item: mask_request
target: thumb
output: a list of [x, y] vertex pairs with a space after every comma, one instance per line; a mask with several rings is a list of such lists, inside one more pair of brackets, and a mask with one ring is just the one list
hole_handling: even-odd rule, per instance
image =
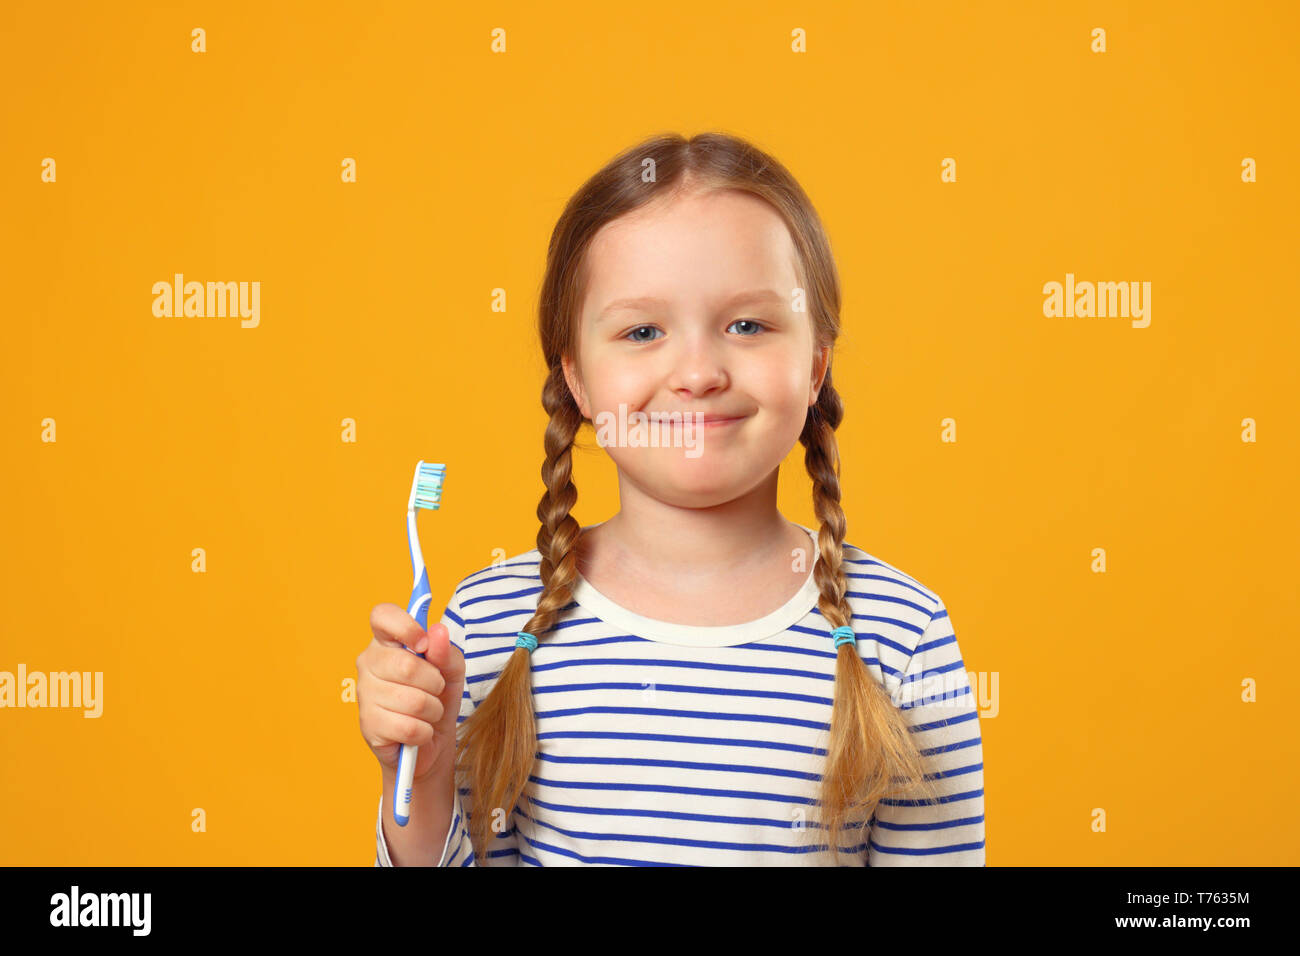
[[448, 628], [438, 621], [427, 628], [428, 644], [424, 652], [424, 658], [436, 667], [442, 675], [447, 687], [463, 684], [465, 676], [465, 661], [460, 649], [451, 642]]

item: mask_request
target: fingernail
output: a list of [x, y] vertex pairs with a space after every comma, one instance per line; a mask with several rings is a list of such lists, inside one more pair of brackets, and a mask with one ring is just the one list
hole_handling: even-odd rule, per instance
[[427, 637], [421, 637], [419, 641], [416, 644], [414, 650], [418, 653], [423, 654], [428, 646], [428, 641]]

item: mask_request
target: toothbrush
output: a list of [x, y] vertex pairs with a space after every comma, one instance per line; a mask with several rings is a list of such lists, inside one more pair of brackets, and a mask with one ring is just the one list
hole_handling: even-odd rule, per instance
[[[414, 584], [407, 613], [426, 631], [429, 606], [432, 596], [417, 532], [416, 511], [420, 509], [439, 510], [445, 465], [427, 463], [422, 460], [416, 464], [407, 510], [407, 532], [414, 578]], [[394, 799], [393, 816], [398, 825], [405, 826], [408, 822], [412, 796], [412, 785], [418, 749], [415, 745], [403, 744], [400, 751]], [[412, 653], [422, 656], [410, 648], [405, 648]]]

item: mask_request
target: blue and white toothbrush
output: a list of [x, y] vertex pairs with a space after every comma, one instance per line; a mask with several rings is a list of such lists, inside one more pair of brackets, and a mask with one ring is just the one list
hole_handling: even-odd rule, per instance
[[[427, 632], [427, 616], [432, 595], [417, 532], [416, 513], [418, 509], [439, 510], [445, 465], [427, 463], [421, 460], [417, 463], [408, 503], [407, 519], [408, 539], [415, 583], [413, 588], [407, 613]], [[416, 745], [403, 744], [400, 751], [394, 799], [393, 816], [398, 825], [404, 826], [408, 823], [412, 796], [412, 785], [418, 750]], [[422, 656], [410, 648], [405, 648], [412, 653]]]

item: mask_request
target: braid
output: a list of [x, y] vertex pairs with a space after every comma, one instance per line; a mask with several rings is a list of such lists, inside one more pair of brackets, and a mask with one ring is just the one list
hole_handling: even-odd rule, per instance
[[[853, 642], [841, 643], [836, 653], [834, 701], [820, 799], [821, 819], [831, 851], [838, 860], [843, 830], [865, 826], [881, 798], [895, 794], [920, 793], [925, 800], [934, 796], [933, 786], [926, 776], [924, 762], [913, 741], [905, 713], [896, 708], [884, 687], [875, 680]], [[820, 594], [818, 606], [831, 628], [853, 624], [852, 609], [846, 597], [848, 586], [842, 558], [847, 523], [840, 502], [840, 464], [835, 432], [843, 416], [843, 403], [831, 384], [829, 367], [816, 404], [811, 408], [800, 440], [806, 446], [805, 465], [813, 481], [813, 506], [820, 525], [818, 545], [820, 559], [813, 567]]]
[[[457, 746], [457, 774], [463, 778], [474, 798], [469, 825], [474, 854], [480, 865], [486, 865], [496, 812], [499, 808], [507, 821], [518, 803], [531, 804], [528, 785], [536, 757], [536, 729], [531, 677], [531, 650], [517, 646], [511, 653], [492, 690], [462, 725], [462, 734]], [[546, 488], [536, 511], [541, 524], [537, 537], [540, 577], [543, 587], [536, 610], [522, 630], [539, 638], [552, 629], [560, 611], [569, 604], [577, 572], [574, 545], [582, 529], [570, 513], [578, 494], [572, 479], [572, 448], [583, 419], [556, 365], [543, 386], [542, 402], [550, 417], [544, 439], [546, 456], [541, 471]]]
[[577, 577], [576, 556], [573, 549], [582, 528], [570, 513], [577, 499], [577, 489], [572, 480], [572, 448], [583, 419], [564, 381], [561, 369], [557, 366], [552, 371], [543, 387], [543, 405], [550, 416], [544, 439], [546, 455], [541, 472], [546, 489], [538, 505], [537, 516], [541, 523], [536, 540], [540, 556], [539, 573], [543, 588], [536, 611], [523, 630], [538, 635], [552, 628], [557, 613], [571, 601], [571, 589]]
[[814, 574], [820, 593], [819, 608], [831, 627], [852, 624], [852, 611], [846, 597], [847, 581], [843, 573], [843, 557], [842, 546], [846, 533], [846, 518], [840, 503], [839, 458], [834, 433], [843, 417], [842, 401], [832, 386], [828, 368], [817, 404], [810, 409], [802, 440], [806, 447], [805, 460], [806, 469], [813, 480], [813, 497], [814, 511], [820, 524], [818, 543], [820, 560], [814, 564]]

